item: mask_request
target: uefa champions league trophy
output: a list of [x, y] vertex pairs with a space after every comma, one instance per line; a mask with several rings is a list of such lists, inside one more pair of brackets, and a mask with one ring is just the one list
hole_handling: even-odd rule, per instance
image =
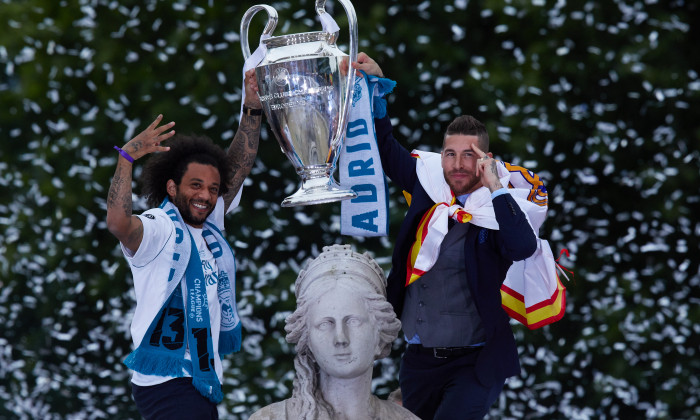
[[[268, 15], [268, 20], [260, 39], [261, 47], [254, 54], [264, 50], [264, 59], [255, 67], [261, 103], [269, 124], [284, 153], [291, 162], [301, 178], [301, 188], [294, 194], [286, 198], [281, 205], [287, 207], [332, 202], [357, 197], [353, 190], [342, 190], [332, 176], [343, 141], [352, 100], [355, 71], [340, 72], [341, 62], [349, 57], [335, 46], [338, 34], [336, 24], [325, 11], [325, 0], [316, 0], [316, 10], [324, 25], [324, 31], [293, 34], [271, 37], [277, 23], [277, 12], [273, 7], [266, 5], [255, 5], [247, 10], [241, 21], [241, 47], [246, 61], [251, 56], [248, 39], [249, 24], [256, 13], [265, 9]], [[347, 13], [350, 32], [350, 62], [357, 61], [357, 20], [354, 8], [348, 0], [339, 0]], [[336, 31], [332, 33], [325, 30], [329, 20]]]

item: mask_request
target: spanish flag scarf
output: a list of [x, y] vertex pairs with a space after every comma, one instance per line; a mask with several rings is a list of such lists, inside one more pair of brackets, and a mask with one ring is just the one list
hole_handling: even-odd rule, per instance
[[[416, 170], [419, 181], [426, 192], [435, 204], [423, 215], [416, 232], [416, 239], [408, 253], [406, 283], [407, 287], [433, 267], [439, 255], [441, 244], [448, 230], [448, 222], [450, 218], [460, 223], [469, 223], [492, 230], [499, 230], [494, 211], [490, 191], [484, 186], [470, 194], [463, 206], [460, 205], [444, 178], [440, 154], [415, 150], [411, 154], [417, 158]], [[548, 242], [537, 237], [538, 249], [529, 259], [514, 262], [509, 270], [501, 290], [504, 309], [515, 319], [533, 329], [560, 319], [563, 315], [565, 306], [564, 289], [557, 275], [553, 256]], [[501, 184], [508, 187], [508, 191], [524, 213], [536, 236], [546, 216], [547, 206], [547, 192], [538, 176], [527, 169], [497, 161], [497, 169]]]

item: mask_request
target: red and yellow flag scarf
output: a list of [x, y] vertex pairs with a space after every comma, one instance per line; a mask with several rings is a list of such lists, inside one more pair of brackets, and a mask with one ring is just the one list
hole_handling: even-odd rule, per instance
[[[411, 155], [417, 158], [416, 172], [421, 185], [425, 191], [435, 204], [424, 214], [419, 223], [416, 233], [415, 240], [410, 249], [407, 261], [407, 275], [405, 281], [406, 286], [413, 283], [432, 267], [438, 258], [441, 244], [448, 231], [448, 220], [452, 219], [460, 223], [470, 223], [491, 229], [497, 230], [498, 226], [494, 214], [490, 191], [486, 188], [481, 188], [471, 193], [463, 206], [459, 203], [444, 178], [442, 168], [440, 154], [428, 152], [416, 151]], [[508, 173], [502, 163], [499, 169], [502, 184], [507, 186], [508, 178]]]
[[450, 217], [458, 223], [467, 223], [472, 219], [472, 215], [462, 208], [454, 204], [458, 202], [453, 192], [449, 203], [445, 202], [437, 203], [426, 212], [420, 222], [416, 234], [416, 239], [409, 251], [407, 267], [406, 287], [426, 273], [424, 271], [416, 267], [416, 261], [425, 242], [428, 234], [429, 226], [437, 208], [441, 206], [446, 206], [452, 211]]
[[[414, 151], [413, 156], [419, 159], [416, 169], [420, 183], [435, 203], [420, 220], [415, 240], [409, 251], [407, 262], [406, 286], [412, 284], [429, 270], [438, 258], [441, 243], [448, 229], [447, 219], [451, 218], [461, 223], [468, 223], [494, 230], [499, 229], [493, 210], [490, 192], [484, 187], [470, 194], [464, 206], [459, 206], [454, 195], [445, 181], [442, 172], [439, 154], [418, 151]], [[565, 289], [556, 272], [555, 263], [549, 244], [546, 240], [538, 238], [538, 247], [535, 253], [525, 261], [515, 261], [509, 270], [501, 290], [503, 308], [510, 316], [532, 329], [554, 322], [564, 316], [565, 304]], [[524, 211], [533, 230], [537, 233], [546, 216], [548, 199], [546, 187], [538, 175], [522, 167], [498, 161], [498, 169], [502, 184], [508, 186], [509, 192], [520, 208]], [[410, 206], [410, 195], [407, 199]]]

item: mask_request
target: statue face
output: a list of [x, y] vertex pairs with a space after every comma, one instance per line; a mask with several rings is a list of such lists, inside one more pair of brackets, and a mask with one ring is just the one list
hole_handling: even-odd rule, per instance
[[322, 372], [332, 377], [348, 379], [362, 375], [372, 368], [373, 362], [378, 351], [379, 336], [377, 327], [368, 314], [364, 303], [361, 297], [356, 291], [337, 286], [308, 303], [310, 307], [308, 314], [307, 324], [309, 331], [309, 346]]

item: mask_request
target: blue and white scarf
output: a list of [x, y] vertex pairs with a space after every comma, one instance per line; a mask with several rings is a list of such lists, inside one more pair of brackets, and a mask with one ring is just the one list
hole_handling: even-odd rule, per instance
[[341, 234], [366, 237], [373, 236], [386, 236], [388, 229], [388, 190], [381, 163], [373, 118], [383, 118], [386, 114], [386, 102], [383, 96], [391, 92], [397, 83], [391, 80], [367, 75], [363, 72], [363, 77], [356, 77], [352, 101], [352, 107], [349, 114], [344, 144], [339, 160], [339, 176], [340, 184], [343, 189], [351, 189], [357, 193], [357, 198], [341, 201]]
[[[176, 235], [171, 267], [167, 280], [166, 299], [156, 317], [152, 322], [138, 348], [128, 355], [124, 363], [132, 370], [149, 375], [184, 377], [186, 373], [192, 376], [195, 388], [212, 402], [219, 403], [223, 398], [222, 388], [214, 367], [212, 337], [204, 274], [196, 245], [176, 206], [166, 198], [160, 206], [174, 223]], [[234, 253], [220, 230], [208, 219], [204, 224], [202, 233], [216, 261], [219, 276], [217, 291], [222, 310], [218, 352], [221, 356], [241, 349], [241, 325], [235, 302], [235, 274], [236, 266]], [[191, 360], [185, 360], [186, 348], [190, 351]]]

